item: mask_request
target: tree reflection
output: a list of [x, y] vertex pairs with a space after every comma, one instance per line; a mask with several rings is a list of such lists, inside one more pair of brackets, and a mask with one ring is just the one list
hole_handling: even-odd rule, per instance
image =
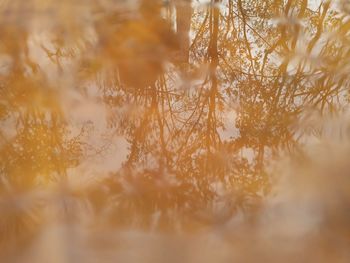
[[[330, 1], [322, 2], [318, 8], [306, 0], [294, 1], [238, 1], [213, 0], [205, 6], [198, 7], [190, 1], [169, 1], [166, 5], [161, 1], [143, 0], [135, 6], [114, 5], [108, 1], [88, 5], [87, 12], [94, 15], [84, 27], [79, 19], [69, 21], [73, 26], [71, 31], [59, 18], [52, 39], [39, 46], [57, 67], [58, 75], [65, 79], [64, 66], [70, 63], [75, 65], [68, 88], [80, 93], [95, 94], [102, 106], [108, 110], [106, 130], [126, 138], [129, 144], [128, 155], [121, 168], [101, 183], [109, 189], [106, 193], [99, 185], [86, 195], [97, 211], [102, 212], [101, 206], [109, 207], [109, 222], [119, 224], [139, 224], [147, 227], [156, 221], [159, 226], [168, 226], [196, 219], [203, 223], [216, 224], [226, 222], [240, 209], [248, 214], [256, 212], [271, 183], [265, 165], [282, 150], [294, 151], [299, 145], [293, 125], [306, 107], [316, 107], [323, 111], [334, 111], [346, 102], [348, 57], [348, 15], [333, 8]], [[4, 131], [13, 122], [14, 135], [10, 139], [1, 130], [1, 192], [7, 187], [30, 188], [66, 176], [67, 169], [79, 166], [87, 157], [86, 129], [88, 122], [76, 127], [62, 112], [62, 98], [57, 95], [65, 82], [57, 82], [57, 88], [48, 80], [47, 73], [29, 54], [28, 37], [33, 33], [31, 28], [23, 27], [5, 17], [0, 29], [2, 37], [0, 52], [10, 63], [5, 70], [1, 70], [1, 102], [0, 115]], [[69, 135], [74, 128], [82, 131], [75, 136]], [[70, 3], [65, 3], [64, 7], [70, 9]], [[83, 30], [92, 31], [90, 35]]]

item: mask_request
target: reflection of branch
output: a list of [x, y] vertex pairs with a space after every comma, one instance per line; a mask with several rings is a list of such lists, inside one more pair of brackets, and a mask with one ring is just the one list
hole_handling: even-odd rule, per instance
[[41, 43], [41, 48], [44, 50], [47, 55], [48, 58], [50, 59], [52, 63], [56, 64], [58, 66], [59, 70], [63, 70], [60, 62], [59, 57], [63, 55], [60, 48], [57, 49], [56, 52], [53, 52], [51, 51], [42, 44]]
[[245, 13], [244, 13], [241, 0], [238, 0], [238, 5], [241, 15], [242, 13], [243, 29], [243, 33], [245, 41], [249, 56], [249, 60], [251, 64], [251, 68], [255, 76], [255, 66], [253, 61], [254, 61], [251, 50], [250, 44], [247, 36], [246, 27], [246, 22]]
[[219, 55], [220, 58], [223, 62], [224, 60], [225, 65], [233, 72], [237, 72], [247, 76], [255, 76], [269, 78], [275, 78], [279, 76], [277, 75], [264, 75], [256, 73], [251, 73], [245, 72], [242, 70], [235, 68], [232, 67], [227, 61], [224, 55], [220, 54]]
[[246, 22], [244, 18], [239, 15], [238, 13], [233, 10], [231, 10], [233, 14], [237, 15], [235, 16], [242, 20], [245, 25], [250, 29], [266, 44], [271, 48], [272, 46], [272, 44], [271, 44], [256, 30], [248, 23]]
[[206, 23], [209, 17], [209, 12], [207, 12], [205, 17], [198, 31], [198, 32], [194, 38], [190, 47], [190, 50], [194, 47], [198, 39], [204, 34], [205, 30], [204, 31]]
[[323, 24], [327, 13], [330, 6], [330, 2], [332, 1], [326, 1], [326, 2], [324, 5], [323, 11], [321, 17], [317, 26], [317, 31], [314, 37], [310, 42], [307, 48], [307, 52], [310, 54], [316, 43], [319, 39], [323, 31]]

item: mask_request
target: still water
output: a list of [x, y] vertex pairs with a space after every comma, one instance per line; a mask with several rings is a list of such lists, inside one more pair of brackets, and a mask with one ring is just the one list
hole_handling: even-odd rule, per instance
[[245, 262], [350, 262], [350, 186], [348, 157], [350, 150], [349, 94], [350, 80], [350, 4], [345, 0], [207, 0], [129, 0], [59, 0], [0, 0], [0, 248], [1, 262]]

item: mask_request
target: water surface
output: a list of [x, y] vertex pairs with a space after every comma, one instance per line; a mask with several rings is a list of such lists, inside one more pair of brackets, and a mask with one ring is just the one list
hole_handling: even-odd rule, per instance
[[[347, 1], [297, 0], [222, 0], [200, 1], [120, 0], [58, 1], [48, 0], [2, 1], [0, 5], [0, 224], [1, 253], [7, 262], [52, 262], [121, 262], [165, 261], [161, 253], [173, 253], [175, 262], [224, 262], [235, 260], [242, 262], [256, 262], [262, 256], [273, 262], [295, 262], [300, 253], [310, 262], [347, 262], [350, 256], [346, 248], [349, 243], [349, 186], [347, 156], [349, 149], [349, 125], [350, 7]], [[210, 243], [222, 249], [218, 252], [207, 252]]]

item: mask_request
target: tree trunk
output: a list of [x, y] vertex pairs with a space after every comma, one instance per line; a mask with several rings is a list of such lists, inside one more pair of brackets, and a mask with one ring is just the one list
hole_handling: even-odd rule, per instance
[[191, 23], [192, 11], [191, 0], [179, 0], [175, 2], [176, 12], [176, 21], [177, 33], [180, 45], [180, 53], [179, 58], [180, 62], [187, 63], [188, 63], [189, 59], [190, 38], [189, 36]]

